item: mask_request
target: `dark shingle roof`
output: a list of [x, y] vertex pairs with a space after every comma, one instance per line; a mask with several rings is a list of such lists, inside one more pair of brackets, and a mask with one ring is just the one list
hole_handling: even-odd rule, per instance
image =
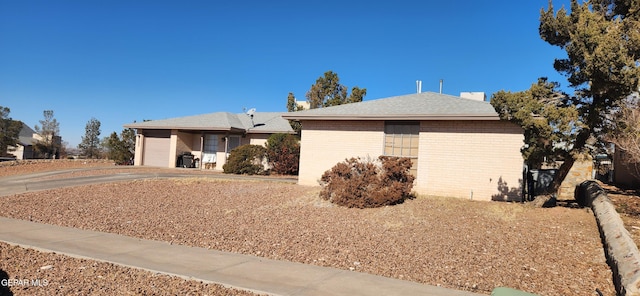
[[137, 123], [132, 123], [124, 125], [125, 128], [147, 129], [169, 129], [192, 130], [225, 131], [245, 131], [248, 133], [294, 133], [288, 121], [282, 118], [283, 113], [275, 112], [255, 112], [253, 118], [253, 124], [250, 116], [246, 114], [242, 113], [237, 114], [225, 112], [212, 113], [150, 121]]
[[22, 123], [22, 127], [19, 133], [18, 143], [19, 143], [24, 146], [33, 145], [33, 143], [37, 140], [32, 136], [37, 133], [34, 130], [24, 123]]
[[350, 119], [371, 120], [398, 120], [463, 119], [498, 120], [498, 115], [492, 106], [487, 102], [468, 99], [430, 92], [405, 95], [329, 107], [294, 112], [283, 115], [286, 119], [309, 120], [346, 120]]

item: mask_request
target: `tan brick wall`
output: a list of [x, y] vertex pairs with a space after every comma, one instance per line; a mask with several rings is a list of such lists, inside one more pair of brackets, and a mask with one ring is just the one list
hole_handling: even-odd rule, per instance
[[247, 135], [248, 143], [246, 144], [256, 145], [265, 146], [267, 140], [271, 134], [249, 134], [251, 135]]
[[182, 132], [177, 132], [177, 141], [176, 146], [177, 144], [176, 151], [177, 155], [181, 155], [184, 152], [190, 152], [193, 150], [192, 147], [193, 141], [193, 134], [186, 133]]
[[416, 191], [424, 194], [449, 196], [479, 200], [517, 200], [521, 199], [523, 161], [520, 151], [523, 141], [522, 129], [509, 123], [500, 121], [422, 121], [421, 125], [417, 183]]
[[613, 156], [614, 164], [614, 183], [625, 187], [636, 188], [640, 188], [640, 178], [635, 176], [636, 172], [636, 166], [640, 167], [640, 165], [629, 161], [619, 147], [616, 147], [614, 157]]
[[301, 150], [299, 176], [299, 184], [304, 185], [318, 185], [318, 181], [323, 173], [331, 168], [337, 163], [343, 161], [347, 158], [360, 156], [376, 158], [383, 153], [384, 135], [384, 121], [302, 121], [303, 128], [301, 140]]
[[191, 134], [192, 139], [191, 146], [191, 152], [194, 156], [195, 158], [202, 159], [202, 154], [203, 136], [200, 134]]
[[[471, 198], [479, 200], [506, 199], [519, 199], [521, 195], [521, 188], [523, 161], [519, 150], [523, 143], [522, 129], [506, 122], [494, 121], [422, 121], [421, 126], [419, 144], [418, 174], [415, 189], [418, 193], [425, 194]], [[323, 173], [337, 163], [347, 158], [360, 156], [376, 158], [383, 153], [384, 137], [384, 121], [303, 121], [299, 185], [318, 185], [317, 181]]]

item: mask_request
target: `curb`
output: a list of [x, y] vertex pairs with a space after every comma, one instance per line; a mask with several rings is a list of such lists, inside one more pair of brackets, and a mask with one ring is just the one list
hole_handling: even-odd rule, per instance
[[595, 181], [585, 181], [576, 188], [576, 199], [582, 206], [590, 206], [596, 218], [604, 248], [607, 261], [613, 273], [613, 280], [618, 295], [633, 296], [640, 295], [640, 253], [637, 246], [624, 226], [623, 222], [616, 210], [613, 204], [602, 187]]

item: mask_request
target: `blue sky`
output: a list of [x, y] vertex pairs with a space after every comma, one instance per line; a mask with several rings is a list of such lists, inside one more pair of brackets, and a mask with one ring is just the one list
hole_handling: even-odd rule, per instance
[[[301, 101], [315, 80], [329, 70], [336, 72], [345, 86], [367, 88], [365, 101], [416, 92], [416, 80], [422, 80], [423, 91], [438, 91], [440, 78], [444, 80], [443, 93], [457, 95], [464, 91], [484, 92], [489, 96], [498, 90], [523, 91], [543, 75], [565, 86], [569, 83], [551, 67], [555, 58], [564, 56], [564, 52], [547, 44], [538, 37], [539, 9], [547, 7], [548, 0], [498, 1], [265, 1], [24, 1], [0, 0], [0, 105], [11, 108], [10, 116], [33, 127], [42, 119], [42, 110], [54, 110], [64, 140], [74, 147], [80, 142], [87, 122], [94, 116], [102, 123], [102, 136], [121, 131], [124, 124], [145, 119], [159, 119], [223, 111], [241, 113], [244, 107], [265, 111], [286, 111], [286, 98], [290, 91]], [[557, 1], [553, 2], [556, 9], [569, 1]]]

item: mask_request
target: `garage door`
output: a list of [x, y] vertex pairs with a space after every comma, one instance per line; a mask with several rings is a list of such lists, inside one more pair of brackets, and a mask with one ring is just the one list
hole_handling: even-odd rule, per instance
[[152, 135], [145, 135], [144, 140], [143, 165], [148, 166], [165, 167], [169, 166], [170, 144], [170, 132], [167, 131], [166, 134], [162, 133], [155, 133]]

